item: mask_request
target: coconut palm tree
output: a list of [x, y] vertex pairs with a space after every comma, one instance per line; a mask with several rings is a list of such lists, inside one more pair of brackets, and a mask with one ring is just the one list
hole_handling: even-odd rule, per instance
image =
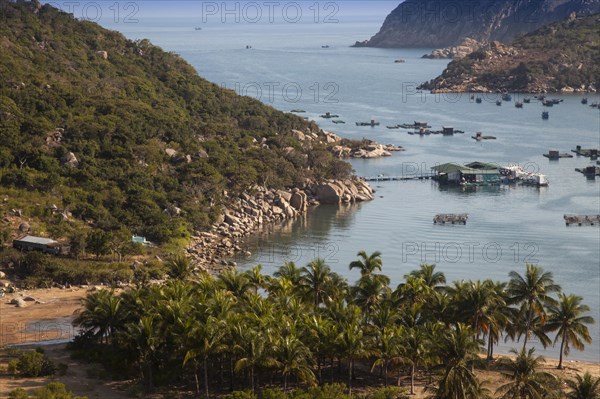
[[367, 322], [370, 322], [370, 316], [375, 309], [381, 302], [385, 296], [389, 296], [390, 292], [389, 287], [386, 285], [379, 279], [366, 276], [363, 276], [351, 290], [353, 298], [353, 302], [363, 310]]
[[374, 355], [376, 359], [372, 366], [372, 372], [376, 367], [380, 367], [384, 378], [384, 386], [388, 387], [388, 372], [390, 363], [397, 357], [401, 350], [401, 340], [404, 332], [402, 326], [389, 326], [381, 329], [377, 329], [373, 337], [374, 343]]
[[569, 399], [600, 399], [600, 378], [595, 378], [587, 372], [582, 376], [578, 374], [575, 376], [575, 380], [567, 380], [566, 383], [571, 391], [565, 396]]
[[221, 286], [232, 293], [236, 298], [242, 298], [246, 292], [248, 292], [252, 287], [252, 285], [246, 274], [238, 272], [237, 269], [227, 269], [219, 274], [217, 279]]
[[[425, 331], [424, 327], [415, 327], [417, 328], [404, 329], [402, 336], [402, 344], [398, 358], [401, 363], [406, 364], [410, 366], [410, 393], [411, 395], [415, 394], [415, 377], [417, 369], [424, 364], [429, 355], [428, 352], [430, 341]], [[398, 385], [400, 385], [400, 375], [398, 381]]]
[[554, 283], [553, 276], [551, 272], [544, 272], [542, 268], [531, 264], [527, 264], [525, 274], [521, 275], [514, 271], [509, 272], [510, 279], [507, 290], [513, 304], [520, 305], [520, 314], [525, 320], [525, 325], [520, 327], [524, 334], [523, 351], [525, 350], [532, 327], [532, 323], [535, 316], [539, 316], [540, 324], [544, 325], [546, 317], [545, 306], [557, 303], [550, 295], [561, 290], [560, 286]]
[[508, 327], [514, 313], [514, 309], [508, 306], [508, 298], [506, 292], [506, 283], [498, 283], [490, 283], [490, 294], [492, 298], [489, 304], [488, 310], [484, 317], [486, 318], [484, 322], [487, 326], [487, 360], [492, 360], [494, 345], [498, 343], [503, 334]]
[[477, 378], [471, 369], [469, 363], [479, 352], [481, 344], [478, 340], [473, 340], [473, 329], [466, 325], [459, 323], [457, 325], [439, 336], [434, 342], [434, 351], [437, 357], [442, 362], [435, 367], [441, 370], [442, 374], [436, 387], [428, 389], [434, 392], [430, 397], [437, 399], [479, 399], [487, 396], [487, 391], [484, 386]]
[[359, 260], [354, 261], [349, 264], [349, 269], [351, 270], [357, 268], [360, 270], [361, 276], [370, 276], [376, 272], [374, 271], [382, 271], [382, 263], [381, 252], [376, 251], [369, 255], [363, 249], [357, 253]]
[[547, 397], [558, 397], [553, 395], [558, 393], [560, 389], [559, 383], [555, 376], [547, 372], [538, 371], [543, 360], [543, 356], [535, 356], [535, 348], [530, 348], [529, 351], [522, 350], [517, 353], [514, 349], [510, 351], [518, 356], [514, 359], [510, 359], [503, 362], [507, 370], [503, 374], [505, 378], [509, 380], [506, 384], [502, 385], [496, 390], [496, 394], [502, 399], [541, 399]]
[[166, 264], [167, 269], [167, 273], [170, 277], [174, 279], [185, 280], [189, 278], [193, 273], [193, 266], [190, 260], [191, 259], [181, 254], [176, 256], [169, 260]]
[[426, 285], [433, 289], [441, 289], [446, 283], [446, 278], [443, 272], [435, 272], [436, 264], [421, 264], [419, 269], [411, 271], [409, 275], [415, 277], [424, 279]]
[[225, 348], [224, 339], [226, 332], [226, 327], [223, 320], [217, 319], [211, 316], [204, 323], [198, 320], [190, 326], [188, 333], [189, 337], [187, 341], [192, 343], [186, 353], [183, 362], [183, 367], [191, 360], [201, 359], [204, 377], [205, 398], [209, 399], [208, 360], [210, 356], [219, 352]]
[[277, 364], [272, 354], [272, 347], [267, 336], [265, 331], [253, 328], [249, 325], [244, 323], [239, 323], [233, 327], [235, 342], [234, 350], [239, 354], [239, 358], [235, 364], [235, 370], [238, 371], [246, 369], [250, 371], [250, 385], [253, 393], [255, 392], [256, 384], [256, 371], [261, 367], [275, 367]]
[[297, 267], [294, 262], [286, 262], [281, 266], [279, 267], [277, 271], [272, 275], [279, 279], [285, 278], [291, 282], [295, 286], [299, 286], [301, 281], [302, 273], [301, 268]]
[[277, 363], [277, 367], [281, 372], [284, 378], [284, 391], [287, 390], [288, 380], [288, 376], [295, 375], [303, 382], [312, 385], [317, 381], [314, 373], [311, 368], [313, 364], [312, 354], [309, 348], [301, 341], [293, 335], [289, 335], [278, 340], [274, 350]]
[[583, 314], [590, 311], [589, 306], [581, 303], [584, 298], [574, 295], [567, 295], [561, 293], [558, 300], [558, 304], [552, 304], [548, 306], [549, 317], [544, 328], [548, 331], [557, 331], [554, 344], [560, 339], [560, 352], [558, 369], [562, 369], [563, 355], [568, 356], [570, 352], [571, 345], [580, 351], [584, 349], [584, 343], [591, 343], [592, 339], [586, 324], [592, 324], [595, 322], [593, 318]]
[[301, 283], [304, 287], [307, 294], [313, 298], [314, 307], [318, 307], [327, 295], [328, 289], [332, 279], [332, 273], [330, 268], [323, 259], [318, 258], [310, 262], [307, 267], [302, 267], [302, 274]]
[[153, 372], [156, 359], [155, 359], [161, 340], [161, 335], [158, 331], [159, 324], [154, 316], [143, 315], [137, 323], [131, 323], [127, 325], [127, 333], [128, 341], [132, 346], [133, 351], [136, 355], [140, 369], [140, 373], [145, 383], [145, 388], [148, 393], [153, 389]]
[[123, 305], [122, 299], [110, 290], [100, 290], [89, 295], [82, 300], [84, 310], [74, 319], [73, 324], [84, 329], [86, 334], [91, 334], [99, 339], [101, 343], [105, 341], [107, 342], [112, 341], [116, 332], [124, 329], [127, 316], [126, 308]]
[[262, 274], [262, 265], [259, 264], [244, 273], [248, 280], [254, 292], [258, 292], [258, 290], [265, 287], [266, 280], [266, 276]]
[[346, 319], [339, 324], [340, 328], [337, 340], [337, 347], [341, 353], [348, 361], [348, 383], [349, 395], [352, 396], [352, 382], [355, 377], [355, 360], [368, 356], [370, 352], [367, 347], [363, 328], [360, 315], [360, 308], [354, 305], [349, 305], [343, 308], [341, 318]]

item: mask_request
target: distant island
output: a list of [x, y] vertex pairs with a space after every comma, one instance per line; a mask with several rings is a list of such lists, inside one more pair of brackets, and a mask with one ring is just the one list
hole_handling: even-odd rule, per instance
[[478, 42], [490, 42], [494, 41], [509, 42], [523, 34], [531, 32], [546, 24], [562, 20], [574, 12], [578, 15], [587, 15], [600, 12], [600, 0], [546, 0], [534, 1], [488, 0], [473, 1], [467, 0], [448, 1], [442, 0], [405, 0], [387, 16], [379, 32], [369, 40], [354, 43], [357, 47], [405, 48], [409, 47], [436, 48], [458, 46], [468, 37]]
[[462, 58], [452, 61], [442, 75], [420, 86], [420, 89], [435, 92], [496, 92], [500, 91], [542, 93], [571, 92], [596, 92], [598, 88], [598, 78], [600, 74], [600, 44], [598, 40], [598, 27], [600, 23], [600, 14], [578, 18], [573, 14], [564, 21], [550, 24], [520, 38], [508, 46], [496, 41], [484, 46]]

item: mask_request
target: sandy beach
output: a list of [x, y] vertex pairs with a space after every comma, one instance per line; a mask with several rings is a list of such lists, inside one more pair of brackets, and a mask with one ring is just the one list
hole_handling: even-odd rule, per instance
[[[68, 339], [75, 335], [75, 330], [70, 323], [70, 319], [81, 306], [81, 299], [85, 297], [88, 292], [87, 288], [79, 288], [61, 289], [54, 288], [50, 289], [41, 289], [22, 291], [8, 294], [0, 300], [0, 345], [17, 344], [31, 342]], [[18, 307], [10, 303], [14, 299], [20, 299], [24, 301], [26, 307]]]

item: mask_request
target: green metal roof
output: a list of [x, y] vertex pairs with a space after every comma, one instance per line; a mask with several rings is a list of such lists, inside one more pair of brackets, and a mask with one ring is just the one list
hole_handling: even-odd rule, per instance
[[433, 167], [431, 167], [432, 170], [437, 172], [440, 173], [448, 173], [460, 171], [462, 172], [471, 170], [470, 169], [470, 168], [459, 164], [451, 163], [444, 163], [446, 164], [437, 165]]
[[496, 170], [487, 170], [479, 169], [475, 169], [473, 170], [469, 170], [461, 172], [466, 175], [497, 175], [500, 173]]

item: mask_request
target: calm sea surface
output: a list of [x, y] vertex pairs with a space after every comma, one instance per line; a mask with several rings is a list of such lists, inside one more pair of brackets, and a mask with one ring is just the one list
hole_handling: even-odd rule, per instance
[[[565, 102], [551, 108], [545, 108], [535, 100], [518, 110], [508, 101], [497, 107], [494, 96], [484, 97], [483, 104], [477, 104], [466, 95], [433, 95], [416, 93], [415, 85], [435, 77], [445, 68], [447, 61], [420, 59], [429, 49], [360, 49], [347, 46], [378, 31], [380, 21], [327, 24], [205, 24], [200, 32], [193, 29], [200, 23], [191, 19], [173, 20], [142, 20], [137, 24], [104, 25], [121, 31], [133, 39], [148, 38], [165, 49], [179, 54], [193, 65], [202, 76], [213, 82], [254, 97], [283, 111], [302, 109], [323, 128], [351, 138], [369, 137], [380, 142], [405, 146], [406, 150], [389, 158], [351, 161], [358, 175], [408, 175], [427, 171], [437, 163], [452, 162], [465, 163], [476, 160], [504, 164], [517, 163], [529, 170], [546, 174], [551, 184], [545, 188], [503, 186], [468, 190], [441, 188], [429, 181], [373, 183], [377, 191], [375, 201], [348, 207], [322, 206], [310, 211], [307, 216], [279, 226], [270, 226], [263, 234], [250, 238], [246, 244], [253, 254], [249, 259], [237, 259], [242, 269], [261, 263], [265, 272], [271, 273], [287, 259], [303, 266], [317, 256], [325, 258], [333, 269], [354, 282], [358, 273], [348, 271], [348, 266], [359, 250], [383, 252], [384, 272], [391, 277], [394, 286], [422, 262], [436, 263], [449, 280], [482, 279], [506, 280], [509, 270], [523, 271], [526, 262], [539, 264], [552, 273], [565, 292], [583, 296], [592, 309], [592, 315], [600, 322], [600, 229], [596, 227], [565, 227], [562, 214], [600, 214], [600, 179], [588, 180], [573, 169], [591, 165], [591, 160], [581, 157], [550, 161], [541, 155], [551, 149], [568, 152], [578, 144], [586, 148], [600, 146], [600, 112], [580, 103], [581, 95], [561, 95]], [[436, 129], [450, 125], [467, 133], [453, 136], [411, 136], [404, 130], [389, 130], [384, 126], [415, 121], [428, 121]], [[591, 327], [594, 341], [584, 352], [573, 351], [569, 359], [600, 361], [600, 331], [597, 324]], [[470, 213], [467, 226], [434, 226], [431, 221], [435, 213]], [[337, 125], [318, 116], [328, 111], [338, 115], [347, 123]], [[470, 137], [478, 131], [497, 136], [497, 140], [477, 142]], [[378, 127], [356, 127], [355, 121], [381, 121]], [[550, 120], [541, 120], [542, 110], [550, 111]], [[557, 350], [549, 349], [546, 355], [557, 356]], [[406, 59], [406, 63], [393, 63], [398, 58]], [[592, 104], [599, 96], [589, 96]], [[510, 343], [501, 347], [504, 352]]]

